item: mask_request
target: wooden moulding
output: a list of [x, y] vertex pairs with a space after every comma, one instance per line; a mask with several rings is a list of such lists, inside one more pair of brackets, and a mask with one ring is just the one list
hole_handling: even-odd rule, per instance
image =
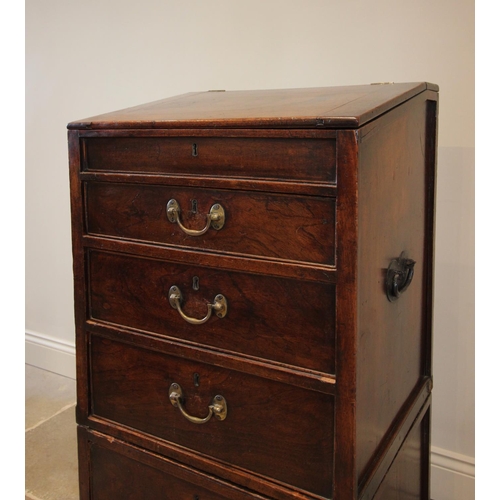
[[[331, 266], [335, 266], [335, 198], [228, 190], [103, 182], [85, 182], [87, 232], [92, 235], [149, 243], [170, 245], [203, 251], [245, 255], [260, 258]], [[201, 236], [186, 235], [185, 230], [199, 231], [207, 227], [207, 215], [215, 206], [222, 207], [225, 213], [223, 227], [216, 231], [212, 226]], [[175, 204], [181, 226], [167, 217], [167, 202]]]
[[317, 129], [340, 128], [357, 128], [427, 89], [437, 91], [437, 85], [424, 82], [377, 85], [379, 84], [351, 86], [296, 89], [283, 89], [240, 91], [193, 92], [134, 107], [76, 121], [67, 125], [69, 129], [97, 130], [102, 129], [170, 129], [174, 128], [195, 129], [289, 129], [304, 128]]
[[[214, 269], [108, 252], [91, 251], [89, 255], [89, 284], [90, 318], [101, 321], [197, 343], [216, 348], [330, 374], [334, 374], [335, 286], [318, 282], [297, 282], [284, 278], [229, 271], [222, 272]], [[207, 307], [219, 293], [224, 295], [228, 303], [228, 311], [224, 318], [213, 317], [203, 325], [192, 326], [169, 301], [171, 286], [177, 286], [184, 297], [181, 309], [191, 318], [203, 318], [207, 313]], [[192, 288], [193, 277], [197, 277], [200, 284], [196, 291]], [[148, 276], [148, 285], [143, 287], [142, 276]], [[303, 338], [307, 333], [309, 341], [304, 345]]]
[[243, 255], [225, 254], [220, 255], [213, 252], [194, 251], [181, 247], [166, 245], [162, 246], [108, 238], [84, 235], [83, 242], [85, 248], [140, 256], [149, 258], [208, 267], [216, 266], [221, 269], [240, 271], [256, 274], [294, 278], [309, 281], [318, 281], [326, 283], [336, 283], [337, 273], [335, 266], [324, 266], [293, 261], [287, 261], [279, 259], [263, 259], [255, 257], [247, 257]]
[[[268, 482], [287, 485], [289, 490], [304, 491], [313, 498], [317, 496], [331, 498], [331, 481], [332, 471], [329, 465], [333, 451], [332, 443], [334, 402], [333, 396], [291, 386], [270, 380], [263, 386], [261, 377], [216, 366], [206, 360], [200, 362], [142, 348], [134, 344], [93, 335], [91, 341], [92, 405], [92, 428], [97, 420], [108, 423], [107, 433], [113, 435], [119, 425], [149, 437], [141, 444], [150, 449], [155, 442], [160, 443], [167, 454], [176, 449], [191, 450], [189, 455], [198, 460], [191, 465], [204, 469], [203, 456], [210, 456], [216, 464], [231, 463], [230, 471], [236, 469], [243, 471], [249, 476], [268, 477]], [[169, 401], [167, 390], [172, 383], [180, 385], [186, 394], [186, 407], [189, 414], [203, 418], [207, 412], [207, 401], [219, 393], [227, 400], [228, 416], [222, 423], [214, 419], [195, 428]], [[199, 387], [193, 384], [194, 372], [199, 374]], [[311, 465], [311, 469], [303, 469], [304, 460]], [[276, 464], [287, 465], [280, 468]]]
[[131, 173], [160, 173], [186, 175], [205, 175], [222, 177], [273, 178], [289, 181], [334, 182], [336, 177], [335, 160], [335, 141], [331, 138], [282, 138], [256, 137], [252, 138], [220, 137], [147, 137], [101, 137], [81, 139], [82, 157], [82, 170], [87, 171], [105, 171]]
[[357, 279], [358, 227], [358, 200], [357, 195], [358, 173], [357, 169], [358, 147], [356, 130], [338, 131], [337, 163], [339, 175], [337, 209], [337, 230], [339, 237], [337, 251], [338, 273], [337, 280], [338, 284], [336, 312], [336, 364], [337, 378], [336, 389], [337, 393], [335, 421], [336, 429], [334, 440], [334, 492], [336, 500], [352, 500], [356, 494], [356, 481], [355, 477], [356, 463], [356, 366], [357, 322]]
[[405, 404], [401, 409], [396, 420], [384, 439], [380, 444], [374, 457], [369, 466], [365, 471], [359, 483], [358, 491], [358, 496], [359, 500], [371, 500], [390, 467], [411, 430], [420, 422], [430, 405], [432, 382], [430, 378], [426, 378], [418, 385], [410, 396]]
[[93, 320], [87, 320], [87, 329], [94, 334], [111, 339], [119, 340], [159, 352], [163, 352], [184, 358], [201, 361], [205, 360], [216, 366], [223, 367], [291, 385], [331, 395], [335, 394], [336, 375], [301, 369], [297, 367], [248, 356], [237, 355], [227, 351], [214, 349], [194, 343], [164, 337], [132, 329]]
[[165, 173], [157, 174], [125, 173], [85, 171], [80, 174], [80, 180], [87, 182], [105, 182], [139, 184], [144, 184], [160, 186], [194, 187], [216, 189], [239, 189], [267, 193], [277, 193], [332, 197], [336, 197], [337, 189], [335, 184], [318, 182], [303, 182], [297, 183], [275, 179], [253, 179], [241, 177], [228, 177], [185, 175], [177, 175]]
[[[221, 498], [229, 500], [264, 500], [263, 496], [248, 492], [242, 488], [215, 478], [205, 473], [192, 469], [170, 459], [145, 450], [98, 432], [81, 426], [77, 429], [82, 448], [82, 455], [87, 457], [86, 467], [91, 471], [94, 466], [92, 458], [94, 452], [98, 458], [100, 452], [104, 452], [106, 466], [112, 467], [116, 464], [119, 468], [118, 474], [125, 473], [130, 468], [135, 467], [141, 476], [140, 471], [156, 470], [165, 475], [165, 482], [172, 478], [175, 485], [169, 484], [182, 490], [173, 490], [182, 495], [188, 495], [187, 489], [192, 498], [199, 494], [201, 498]], [[88, 472], [89, 483], [85, 487], [85, 494], [89, 496], [92, 489], [93, 476]], [[120, 488], [120, 480], [117, 484], [106, 483], [106, 489]], [[152, 485], [140, 484], [138, 488], [147, 488]], [[134, 482], [139, 484], [140, 480], [137, 477]]]
[[88, 366], [87, 362], [88, 346], [84, 325], [87, 317], [86, 288], [87, 279], [86, 275], [85, 252], [83, 241], [83, 229], [85, 222], [85, 218], [83, 198], [83, 189], [79, 178], [80, 164], [80, 152], [78, 132], [69, 130], [68, 134], [70, 187], [72, 240], [74, 287], [75, 338], [76, 350], [77, 402], [76, 413], [78, 419], [85, 419], [89, 411], [88, 388]]
[[[291, 489], [289, 485], [269, 480], [269, 478], [252, 473], [226, 463], [217, 461], [210, 457], [195, 453], [185, 448], [155, 440], [150, 436], [99, 418], [91, 417], [89, 421], [91, 425], [91, 430], [86, 426], [79, 426], [85, 434], [89, 429], [93, 434], [101, 436], [111, 444], [119, 440], [135, 447], [139, 450], [154, 453], [165, 459], [173, 461], [177, 464], [184, 464], [189, 468], [205, 474], [211, 478], [215, 477], [234, 485], [238, 485], [242, 488], [248, 488], [256, 498], [260, 498], [258, 494], [263, 495], [265, 499], [271, 498], [277, 500], [324, 500], [324, 497], [295, 489]], [[85, 484], [89, 477], [90, 467], [86, 462], [81, 468], [84, 472]]]

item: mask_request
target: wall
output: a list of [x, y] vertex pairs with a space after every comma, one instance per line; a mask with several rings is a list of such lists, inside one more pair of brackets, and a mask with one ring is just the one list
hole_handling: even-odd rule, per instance
[[72, 376], [74, 360], [72, 279], [66, 133], [65, 126], [69, 121], [186, 92], [213, 89], [246, 89], [326, 86], [392, 81], [430, 81], [440, 85], [440, 103], [435, 294], [433, 444], [432, 492], [434, 500], [473, 499], [474, 471], [474, 219], [474, 1], [382, 0], [375, 2], [356, 0], [266, 0], [158, 1], [88, 0], [81, 2], [62, 0], [26, 0], [26, 362]]

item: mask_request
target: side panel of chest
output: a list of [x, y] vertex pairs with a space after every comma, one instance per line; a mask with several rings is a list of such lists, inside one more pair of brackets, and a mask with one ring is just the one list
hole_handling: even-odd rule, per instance
[[[436, 103], [423, 95], [415, 98], [359, 131], [359, 175], [358, 276], [357, 315], [358, 320], [356, 429], [357, 475], [362, 484], [374, 473], [374, 468], [379, 465], [375, 457], [384, 455], [410, 413], [408, 409], [420, 395], [428, 393], [430, 385], [430, 346], [432, 302], [432, 262], [435, 170], [435, 133]], [[400, 268], [401, 278], [393, 276], [387, 283], [388, 271], [402, 254], [405, 262], [414, 261], [410, 273]], [[409, 278], [404, 291], [395, 288], [394, 283], [401, 288], [405, 277]], [[422, 475], [422, 485], [427, 480]]]

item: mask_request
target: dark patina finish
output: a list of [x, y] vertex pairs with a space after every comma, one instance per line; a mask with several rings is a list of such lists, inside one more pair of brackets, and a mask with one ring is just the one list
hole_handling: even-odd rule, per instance
[[160, 499], [293, 500], [429, 500], [430, 412], [437, 100], [438, 87], [427, 82], [328, 88], [192, 93], [68, 124], [74, 263], [80, 494], [82, 500]]

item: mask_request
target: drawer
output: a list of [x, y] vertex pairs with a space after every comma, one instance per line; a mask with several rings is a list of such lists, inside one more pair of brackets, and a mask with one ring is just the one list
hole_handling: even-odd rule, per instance
[[[159, 260], [92, 250], [89, 254], [90, 319], [110, 323], [260, 358], [334, 374], [335, 314], [335, 285], [316, 282], [303, 282], [298, 280], [186, 265]], [[215, 297], [222, 294], [227, 302], [226, 314], [222, 319], [214, 313], [204, 324], [192, 324], [186, 321], [170, 303], [170, 288], [175, 285], [182, 295], [181, 310], [188, 318], [203, 319], [208, 315], [208, 303], [216, 304]]]
[[[290, 196], [277, 194], [126, 184], [89, 182], [86, 186], [87, 231], [91, 234], [188, 247], [203, 250], [218, 251], [333, 265], [335, 258], [335, 199], [309, 196]], [[222, 228], [216, 229], [208, 223], [207, 216], [213, 207], [219, 205], [224, 209], [224, 222]], [[183, 227], [169, 220], [167, 213], [167, 202], [175, 199], [179, 207], [177, 218]], [[184, 230], [202, 232], [208, 224], [209, 228], [204, 234], [190, 235]]]
[[[334, 423], [334, 397], [231, 370], [146, 349], [94, 335], [91, 339], [90, 354], [91, 406], [94, 418], [99, 417], [198, 453], [217, 461], [326, 498], [332, 498]], [[206, 423], [194, 423], [190, 419], [206, 419], [210, 416]], [[181, 407], [172, 405], [171, 398], [177, 403], [181, 401]], [[218, 420], [214, 415], [224, 416]]]
[[220, 481], [169, 460], [144, 451], [114, 439], [111, 444], [106, 436], [85, 431], [85, 444], [90, 461], [91, 478], [90, 483], [90, 493], [92, 500], [122, 500], [126, 499], [137, 500], [216, 500], [220, 499], [233, 500], [241, 500], [264, 499], [259, 495], [253, 494], [239, 488]]
[[156, 173], [210, 176], [247, 177], [292, 180], [334, 182], [336, 177], [335, 168], [335, 143], [334, 139], [262, 138], [217, 138], [195, 137], [95, 137], [82, 139], [83, 170], [111, 171], [135, 173]]

